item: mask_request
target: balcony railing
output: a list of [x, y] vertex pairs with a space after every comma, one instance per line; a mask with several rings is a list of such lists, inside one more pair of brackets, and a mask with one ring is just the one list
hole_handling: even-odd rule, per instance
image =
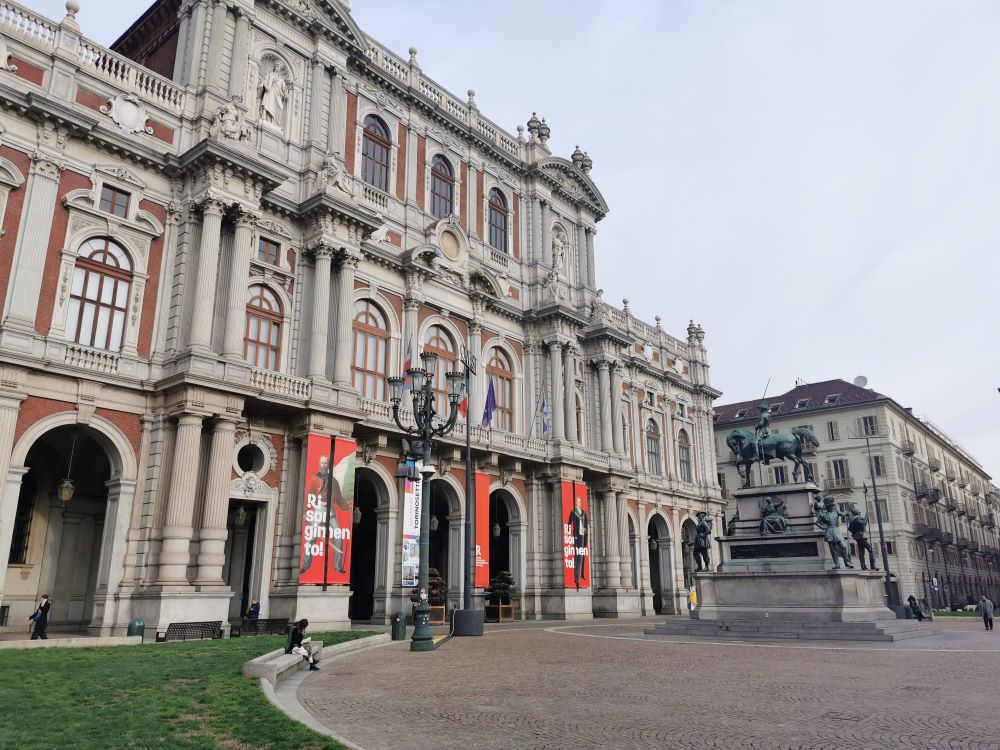
[[722, 499], [729, 499], [731, 495], [729, 489], [725, 488], [721, 488], [721, 495]]
[[929, 533], [929, 528], [926, 524], [920, 523], [914, 523], [912, 527], [914, 535], [918, 538], [928, 537]]
[[937, 488], [928, 488], [926, 491], [925, 497], [928, 503], [931, 504], [937, 503], [941, 500], [942, 496], [941, 491]]
[[939, 529], [933, 527], [929, 527], [926, 536], [929, 539], [939, 541], [943, 540], [943, 532]]
[[906, 439], [900, 441], [900, 449], [903, 454], [907, 456], [912, 456], [915, 451], [915, 446], [913, 441]]
[[946, 531], [942, 531], [940, 540], [942, 544], [950, 545], [954, 543], [954, 533]]
[[963, 476], [959, 476], [956, 483], [959, 488], [963, 488], [967, 487], [968, 483], [967, 478]]
[[827, 479], [825, 483], [825, 489], [829, 491], [842, 490], [851, 490], [854, 486], [854, 481], [852, 477]]
[[[958, 504], [952, 499], [948, 497], [944, 497], [943, 507], [949, 512], [955, 512], [958, 508]], [[939, 498], [941, 495], [941, 490], [933, 490], [939, 493]]]
[[985, 521], [985, 525], [991, 529], [995, 528], [996, 524], [995, 515], [993, 512], [989, 512], [986, 517]]
[[384, 212], [388, 211], [388, 207], [389, 195], [376, 188], [364, 182], [362, 189], [362, 197], [368, 204]]
[[955, 511], [958, 516], [965, 516], [968, 510], [967, 506], [963, 503], [957, 503], [956, 506]]
[[941, 465], [940, 460], [936, 458], [932, 457], [928, 459], [928, 467], [931, 472], [936, 472], [940, 471]]
[[928, 487], [921, 483], [915, 486], [915, 494], [918, 499], [926, 499], [927, 497]]
[[978, 510], [976, 506], [972, 504], [966, 505], [966, 513], [969, 519], [972, 520], [976, 519], [978, 515]]
[[268, 393], [302, 399], [309, 399], [311, 395], [311, 381], [304, 378], [295, 377], [272, 371], [256, 368], [251, 370], [251, 384], [256, 387]]
[[120, 356], [116, 353], [86, 347], [75, 344], [67, 346], [64, 358], [65, 364], [97, 372], [108, 374], [118, 374], [120, 365]]

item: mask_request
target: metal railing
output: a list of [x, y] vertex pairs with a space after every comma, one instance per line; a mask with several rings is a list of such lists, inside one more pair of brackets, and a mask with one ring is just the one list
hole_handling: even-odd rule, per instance
[[939, 459], [931, 456], [928, 460], [928, 467], [931, 472], [936, 472], [940, 471], [941, 467], [941, 463]]
[[907, 456], [912, 456], [915, 451], [915, 446], [913, 440], [904, 439], [900, 441], [900, 449], [903, 454]]
[[840, 478], [827, 479], [825, 482], [825, 490], [848, 490], [854, 488], [854, 479], [851, 477], [846, 477]]

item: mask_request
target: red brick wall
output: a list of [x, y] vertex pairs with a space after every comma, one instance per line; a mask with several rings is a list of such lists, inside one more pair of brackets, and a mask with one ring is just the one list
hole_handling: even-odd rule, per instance
[[483, 211], [484, 189], [484, 173], [480, 171], [477, 172], [476, 207], [476, 218], [477, 234], [481, 240], [484, 236], [484, 220]]
[[83, 106], [96, 111], [100, 111], [100, 108], [107, 103], [105, 99], [99, 95], [84, 88], [80, 87], [77, 90], [76, 101]]
[[[52, 321], [53, 305], [57, 293], [59, 268], [61, 257], [60, 252], [66, 239], [69, 211], [57, 201], [53, 216], [38, 305], [36, 313], [36, 333], [47, 335]], [[89, 177], [66, 169], [61, 176], [59, 188], [60, 197], [73, 190], [89, 188], [91, 184]]]
[[152, 136], [168, 144], [173, 144], [175, 131], [172, 129], [160, 123], [153, 120], [149, 120], [149, 126], [152, 130]]
[[115, 424], [128, 440], [134, 452], [134, 458], [138, 463], [140, 453], [142, 428], [140, 415], [132, 413], [123, 412], [102, 408], [97, 408], [94, 413]]
[[[163, 234], [151, 243], [147, 267], [148, 277], [146, 284], [140, 323], [138, 342], [138, 352], [141, 357], [148, 357], [151, 351], [156, 305], [159, 293], [159, 288], [164, 239]], [[140, 209], [153, 214], [161, 224], [166, 224], [166, 209], [161, 205], [144, 199], [140, 204]]]
[[[9, 193], [2, 227], [3, 231], [0, 241], [0, 311], [4, 306], [6, 293], [12, 268], [13, 254], [18, 232], [27, 186], [26, 182], [21, 187]], [[12, 162], [27, 180], [30, 168], [30, 158], [22, 152], [6, 147], [0, 147], [0, 155]]]
[[67, 411], [75, 411], [75, 403], [59, 401], [29, 395], [21, 404], [15, 429], [14, 440], [15, 445], [27, 429], [43, 419], [57, 413]]
[[406, 183], [407, 128], [401, 122], [398, 127], [398, 144], [397, 177], [396, 192], [397, 198], [405, 201]]
[[513, 204], [512, 218], [513, 232], [513, 254], [515, 258], [520, 258], [520, 249], [519, 245], [520, 237], [520, 202], [519, 195], [515, 192], [513, 195]]
[[425, 209], [425, 174], [426, 152], [426, 139], [422, 136], [418, 136], [417, 149], [416, 178], [416, 201], [419, 208]]
[[42, 86], [44, 78], [44, 70], [33, 65], [21, 59], [11, 56], [9, 59], [11, 65], [17, 66], [18, 69], [15, 75], [38, 86]]
[[356, 94], [348, 93], [347, 98], [345, 150], [344, 159], [345, 157], [345, 168], [349, 174], [354, 174], [355, 170], [356, 133], [357, 113], [358, 103]]

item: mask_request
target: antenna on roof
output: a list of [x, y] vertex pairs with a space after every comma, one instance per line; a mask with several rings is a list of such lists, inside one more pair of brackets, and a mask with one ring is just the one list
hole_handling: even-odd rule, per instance
[[808, 384], [804, 379], [800, 378], [796, 378], [795, 382], [795, 386], [797, 387], [799, 386], [803, 386]]
[[866, 387], [868, 383], [868, 379], [863, 375], [859, 375], [853, 380], [853, 384], [858, 387], [862, 388]]

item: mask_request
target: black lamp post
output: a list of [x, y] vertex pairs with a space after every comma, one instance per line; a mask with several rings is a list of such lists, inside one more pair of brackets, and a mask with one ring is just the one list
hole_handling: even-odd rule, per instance
[[394, 421], [403, 432], [418, 438], [423, 464], [421, 471], [424, 494], [422, 498], [419, 550], [420, 554], [418, 578], [419, 600], [414, 610], [415, 627], [412, 636], [411, 651], [428, 651], [436, 648], [429, 625], [428, 580], [428, 569], [430, 518], [429, 484], [435, 473], [431, 460], [432, 444], [435, 437], [446, 435], [453, 430], [457, 419], [459, 402], [464, 375], [460, 372], [453, 371], [446, 374], [449, 405], [450, 412], [446, 420], [434, 424], [437, 413], [435, 407], [434, 378], [437, 367], [438, 355], [432, 352], [423, 352], [420, 356], [423, 368], [410, 368], [406, 375], [410, 378], [415, 426], [404, 425], [400, 419], [399, 408], [402, 399], [405, 380], [401, 377], [392, 377], [388, 379]]

